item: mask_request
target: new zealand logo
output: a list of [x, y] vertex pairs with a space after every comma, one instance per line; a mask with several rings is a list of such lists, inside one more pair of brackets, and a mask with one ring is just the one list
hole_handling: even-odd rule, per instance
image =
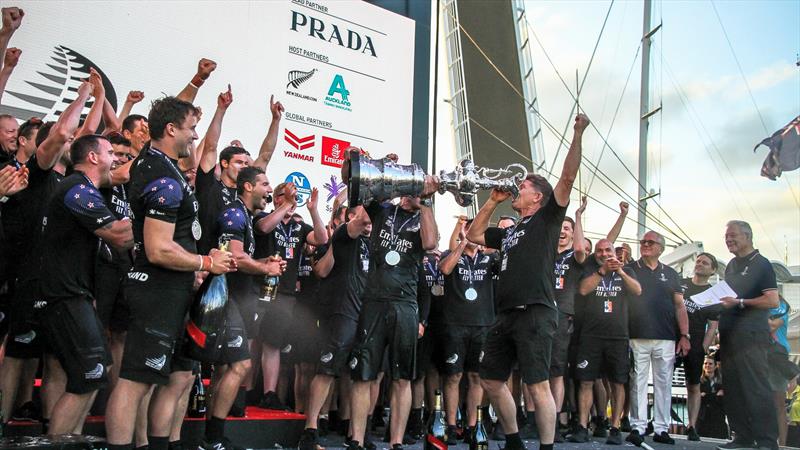
[[286, 87], [286, 94], [305, 100], [316, 102], [319, 100], [315, 97], [295, 91], [303, 84], [310, 80], [318, 70], [316, 68], [309, 71], [293, 70], [289, 71], [287, 76], [288, 80]]
[[[21, 119], [36, 117], [46, 120], [56, 120], [59, 116], [76, 97], [77, 89], [83, 80], [89, 77], [89, 68], [94, 68], [101, 75], [106, 98], [115, 111], [117, 106], [117, 100], [116, 93], [112, 84], [105, 73], [93, 62], [76, 51], [61, 45], [56, 45], [50, 58], [53, 63], [42, 63], [42, 70], [35, 72], [43, 78], [39, 80], [24, 80], [28, 86], [20, 85], [25, 88], [5, 91], [17, 100], [0, 105], [0, 114], [8, 114]], [[90, 108], [93, 104], [93, 99], [86, 103], [85, 108]], [[81, 114], [81, 118], [85, 119], [88, 110]]]
[[[314, 146], [315, 135], [311, 135], [299, 137], [293, 133], [287, 128], [285, 131], [285, 141], [291, 145], [295, 150], [300, 151], [307, 149]], [[314, 162], [314, 156], [288, 150], [283, 151], [285, 157], [289, 158], [298, 159], [310, 162]]]

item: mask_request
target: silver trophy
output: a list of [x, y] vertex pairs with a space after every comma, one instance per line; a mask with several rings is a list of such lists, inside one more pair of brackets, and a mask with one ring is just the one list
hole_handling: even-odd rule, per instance
[[[343, 180], [348, 184], [349, 204], [353, 206], [374, 200], [383, 201], [402, 196], [419, 196], [424, 192], [426, 178], [431, 176], [424, 173], [418, 164], [400, 165], [387, 158], [373, 160], [357, 151], [351, 151], [350, 158], [343, 167]], [[509, 192], [515, 199], [519, 194], [519, 184], [524, 180], [528, 173], [526, 168], [519, 164], [512, 164], [503, 169], [492, 169], [475, 166], [471, 160], [463, 159], [452, 172], [441, 171], [439, 177], [433, 177], [438, 184], [438, 193], [452, 192], [458, 205], [463, 207], [471, 205], [478, 190], [496, 188]]]

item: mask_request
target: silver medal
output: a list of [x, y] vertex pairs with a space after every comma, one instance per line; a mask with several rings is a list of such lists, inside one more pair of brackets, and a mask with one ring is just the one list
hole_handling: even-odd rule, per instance
[[443, 296], [444, 294], [444, 290], [443, 286], [438, 284], [434, 284], [431, 289], [431, 291], [432, 295], [437, 296]]
[[201, 239], [202, 233], [202, 229], [199, 221], [195, 218], [192, 224], [192, 233], [193, 237], [196, 241]]
[[400, 261], [400, 254], [396, 251], [392, 250], [385, 255], [385, 262], [391, 266], [393, 266], [397, 265]]
[[478, 295], [477, 296], [477, 291], [473, 288], [468, 288], [465, 292], [465, 298], [470, 301], [473, 301], [477, 299]]

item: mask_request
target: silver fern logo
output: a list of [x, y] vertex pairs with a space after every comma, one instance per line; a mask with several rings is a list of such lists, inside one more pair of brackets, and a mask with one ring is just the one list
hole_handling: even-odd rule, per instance
[[[77, 90], [83, 80], [88, 78], [90, 68], [94, 68], [102, 77], [106, 98], [116, 111], [117, 105], [117, 98], [115, 90], [107, 75], [94, 63], [86, 57], [76, 51], [62, 45], [57, 45], [50, 56], [50, 60], [41, 62], [41, 69], [36, 71], [40, 78], [33, 80], [24, 80], [25, 84], [22, 89], [14, 90], [5, 90], [7, 94], [17, 100], [13, 104], [0, 104], [0, 114], [8, 114], [21, 119], [35, 117], [45, 120], [56, 120], [65, 109], [77, 96]], [[91, 108], [94, 100], [90, 100], [85, 104], [85, 108]], [[88, 109], [84, 109], [81, 118], [85, 119]]]
[[288, 82], [286, 88], [286, 94], [308, 101], [317, 102], [317, 98], [309, 95], [303, 94], [297, 91], [300, 87], [302, 85], [310, 80], [318, 70], [315, 68], [309, 71], [295, 70], [289, 71], [287, 76]]

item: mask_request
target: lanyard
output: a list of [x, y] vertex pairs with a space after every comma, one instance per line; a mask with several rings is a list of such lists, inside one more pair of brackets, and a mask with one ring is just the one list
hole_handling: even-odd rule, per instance
[[154, 147], [150, 147], [149, 150], [155, 154], [161, 156], [168, 164], [168, 165], [177, 176], [179, 181], [181, 181], [184, 188], [186, 188], [190, 194], [193, 193], [191, 188], [186, 181], [183, 175], [180, 171], [176, 166], [172, 159], [162, 152]]
[[276, 230], [280, 230], [280, 234], [285, 240], [287, 247], [290, 243], [290, 240], [292, 236], [293, 230], [293, 226], [291, 218], [287, 228], [282, 222], [281, 222], [277, 228], [276, 226]]
[[473, 286], [473, 272], [474, 262], [481, 256], [476, 252], [474, 261], [469, 255], [462, 255], [464, 263], [467, 267], [469, 280], [469, 287], [472, 288]]
[[390, 232], [390, 243], [394, 244], [395, 238], [395, 234], [401, 233], [403, 229], [410, 221], [416, 217], [418, 213], [416, 213], [406, 220], [399, 228], [395, 233], [395, 227], [396, 217], [399, 209], [399, 205], [397, 205], [394, 212], [391, 225]]

